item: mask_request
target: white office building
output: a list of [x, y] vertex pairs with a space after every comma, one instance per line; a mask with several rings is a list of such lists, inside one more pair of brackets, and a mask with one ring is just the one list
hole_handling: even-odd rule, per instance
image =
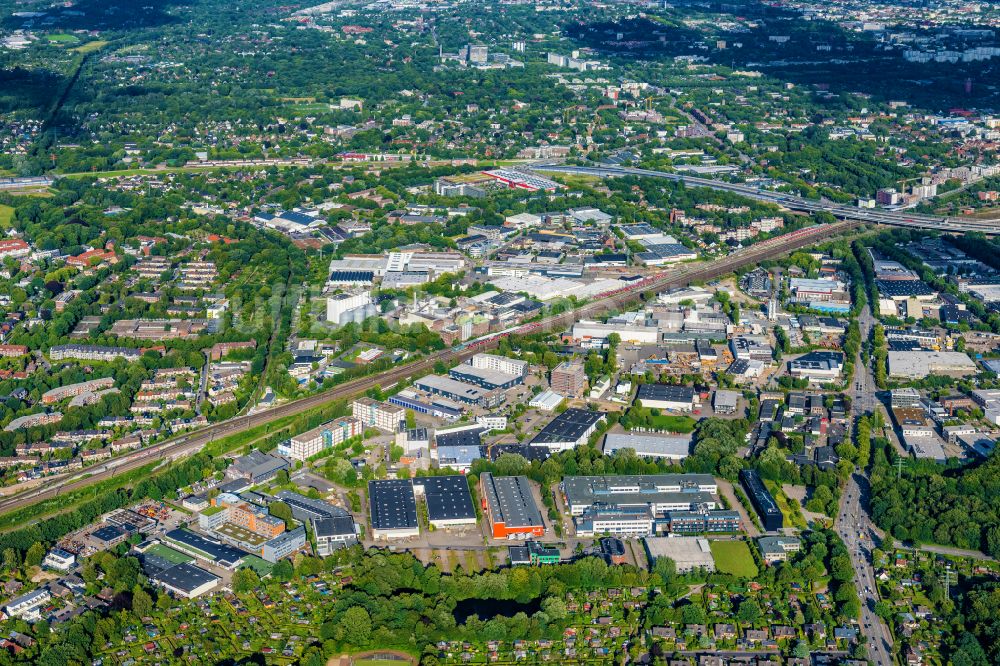
[[518, 377], [523, 377], [527, 375], [529, 362], [491, 354], [480, 353], [473, 356], [470, 362], [473, 367], [479, 369], [487, 369]]

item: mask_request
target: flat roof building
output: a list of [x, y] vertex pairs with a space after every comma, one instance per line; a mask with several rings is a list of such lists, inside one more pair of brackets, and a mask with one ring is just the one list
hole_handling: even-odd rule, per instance
[[638, 457], [662, 458], [674, 461], [681, 461], [689, 455], [692, 439], [691, 435], [665, 435], [626, 433], [608, 433], [605, 438], [603, 451], [604, 455], [612, 455], [623, 449], [632, 449]]
[[586, 443], [591, 435], [596, 432], [599, 424], [605, 422], [607, 416], [603, 413], [574, 408], [570, 408], [548, 423], [530, 442], [530, 446], [544, 447], [552, 451], [561, 451], [571, 449]]
[[356, 398], [352, 403], [352, 415], [363, 423], [365, 427], [374, 427], [389, 432], [394, 433], [399, 431], [402, 423], [405, 423], [405, 408], [380, 402], [367, 397]]
[[718, 493], [717, 483], [710, 474], [663, 474], [659, 475], [584, 476], [568, 476], [563, 479], [562, 487], [566, 502], [572, 515], [579, 516], [588, 508], [595, 505], [612, 504], [622, 507], [634, 506], [647, 507], [656, 515], [671, 510], [687, 510], [697, 507], [716, 509], [716, 502], [713, 496]]
[[506, 397], [501, 391], [487, 390], [475, 385], [438, 375], [428, 375], [414, 381], [413, 386], [418, 389], [437, 395], [441, 395], [459, 402], [476, 405], [488, 408], [496, 407], [503, 403]]
[[775, 563], [787, 561], [791, 555], [801, 549], [801, 543], [799, 539], [795, 537], [783, 536], [767, 536], [759, 537], [757, 541], [762, 558], [766, 564], [770, 565]]
[[274, 563], [304, 548], [306, 544], [306, 534], [305, 527], [301, 525], [294, 529], [284, 532], [269, 540], [262, 545], [260, 554], [263, 559], [269, 562]]
[[473, 356], [470, 360], [470, 364], [476, 368], [489, 369], [512, 375], [519, 377], [526, 377], [529, 365], [527, 361], [520, 360], [492, 354], [479, 353]]
[[530, 407], [544, 411], [553, 411], [562, 403], [565, 397], [551, 390], [546, 390], [533, 397], [528, 403]]
[[221, 581], [220, 577], [190, 563], [180, 563], [151, 575], [151, 580], [176, 596], [191, 599], [195, 598], [213, 589]]
[[404, 538], [420, 535], [417, 517], [416, 502], [413, 485], [409, 479], [370, 480], [368, 485], [373, 537], [377, 539]]
[[734, 414], [737, 409], [740, 395], [738, 391], [720, 390], [716, 390], [713, 400], [713, 409], [718, 414]]
[[462, 475], [448, 475], [442, 476], [417, 477], [411, 481], [417, 494], [423, 496], [427, 507], [428, 522], [436, 528], [442, 528], [475, 525], [477, 521], [476, 513], [467, 479]]
[[464, 363], [449, 369], [449, 376], [456, 380], [478, 386], [487, 390], [505, 390], [523, 382], [523, 376], [510, 374], [491, 368], [482, 368]]
[[978, 369], [975, 363], [969, 356], [962, 352], [952, 351], [888, 351], [888, 369], [890, 378], [909, 379], [921, 379], [930, 375], [940, 375], [954, 377], [962, 377], [977, 374]]
[[353, 437], [357, 437], [363, 434], [364, 425], [359, 419], [352, 417], [341, 417], [303, 433], [294, 436], [286, 443], [279, 445], [279, 453], [295, 460], [303, 461], [323, 451], [334, 447]]
[[636, 396], [636, 400], [641, 402], [642, 407], [689, 412], [693, 410], [697, 400], [697, 394], [693, 387], [664, 384], [644, 384], [639, 386]]
[[575, 397], [583, 396], [587, 383], [587, 377], [583, 363], [576, 361], [566, 361], [553, 368], [550, 374], [550, 383], [552, 391], [564, 396]]
[[184, 529], [175, 529], [168, 532], [163, 536], [176, 548], [197, 558], [211, 562], [226, 569], [233, 569], [249, 554], [245, 551], [224, 544], [216, 540], [199, 535]]
[[49, 550], [42, 562], [42, 566], [48, 568], [57, 570], [65, 573], [72, 569], [76, 563], [76, 555], [61, 548], [55, 547]]
[[276, 498], [289, 506], [295, 519], [302, 522], [327, 518], [332, 518], [351, 515], [344, 509], [319, 499], [313, 499], [292, 491], [282, 490], [276, 494]]
[[337, 550], [354, 544], [358, 542], [357, 526], [352, 518], [348, 516], [344, 516], [314, 519], [312, 523], [317, 555], [321, 557], [327, 557]]
[[760, 517], [764, 529], [768, 531], [775, 531], [783, 528], [783, 515], [771, 494], [767, 489], [756, 470], [747, 468], [740, 471], [740, 479], [752, 504]]
[[249, 453], [236, 459], [226, 470], [226, 476], [233, 478], [244, 478], [256, 485], [272, 478], [282, 469], [290, 469], [290, 463], [286, 460], [254, 449]]
[[660, 557], [666, 557], [674, 561], [677, 573], [684, 573], [696, 570], [715, 571], [715, 564], [709, 541], [701, 537], [650, 537], [645, 539], [646, 548], [653, 562]]
[[660, 334], [658, 328], [654, 326], [632, 325], [609, 323], [603, 323], [592, 321], [580, 321], [573, 325], [571, 332], [572, 339], [579, 341], [605, 341], [610, 334], [617, 334], [622, 342], [640, 344], [655, 344], [659, 342]]
[[614, 535], [626, 537], [635, 537], [648, 536], [654, 532], [654, 525], [653, 516], [648, 506], [620, 506], [612, 504], [596, 504], [585, 509], [582, 514], [574, 519], [577, 537], [589, 537], [601, 535]]
[[828, 382], [839, 378], [844, 364], [844, 355], [840, 352], [824, 350], [817, 350], [808, 353], [788, 363], [789, 374], [794, 377], [807, 379], [811, 382]]
[[542, 537], [545, 529], [542, 516], [534, 500], [528, 479], [524, 476], [496, 477], [487, 471], [480, 475], [480, 489], [484, 514], [490, 524], [492, 536], [496, 538], [527, 538], [531, 536]]
[[557, 564], [561, 560], [559, 549], [554, 547], [547, 547], [534, 540], [529, 540], [522, 545], [514, 545], [508, 546], [508, 550], [510, 561], [512, 566], [526, 565]]

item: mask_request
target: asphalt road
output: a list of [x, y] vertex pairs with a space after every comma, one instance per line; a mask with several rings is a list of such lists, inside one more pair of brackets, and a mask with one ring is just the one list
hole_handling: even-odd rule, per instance
[[[892, 653], [893, 639], [891, 632], [874, 612], [875, 605], [879, 599], [872, 563], [871, 551], [875, 547], [877, 536], [874, 531], [868, 512], [870, 504], [870, 486], [864, 469], [849, 478], [842, 492], [840, 509], [835, 524], [836, 529], [848, 549], [855, 574], [854, 580], [861, 602], [861, 632], [868, 640], [869, 659], [878, 666], [890, 666], [894, 664]], [[859, 416], [873, 413], [877, 406], [876, 387], [871, 365], [860, 351], [855, 361], [854, 383], [848, 392], [852, 395], [854, 415]], [[859, 315], [859, 324], [862, 340], [869, 340], [875, 321], [870, 308], [867, 304]]]
[[874, 611], [876, 603], [879, 599], [872, 563], [871, 551], [874, 546], [873, 535], [865, 505], [867, 501], [867, 480], [859, 474], [854, 474], [849, 479], [843, 491], [840, 510], [836, 522], [836, 529], [849, 551], [855, 574], [854, 580], [861, 602], [861, 633], [868, 638], [868, 658], [877, 666], [890, 666], [894, 664], [892, 653], [893, 640], [891, 633]]

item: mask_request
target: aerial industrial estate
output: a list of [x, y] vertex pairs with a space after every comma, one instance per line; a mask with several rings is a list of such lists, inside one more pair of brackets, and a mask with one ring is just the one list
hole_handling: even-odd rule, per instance
[[172, 3], [0, 1], [0, 661], [6, 664], [536, 664], [985, 666], [998, 660], [1000, 379], [1000, 103], [995, 82], [1000, 10], [991, 3], [774, 0], [766, 3], [529, 1]]

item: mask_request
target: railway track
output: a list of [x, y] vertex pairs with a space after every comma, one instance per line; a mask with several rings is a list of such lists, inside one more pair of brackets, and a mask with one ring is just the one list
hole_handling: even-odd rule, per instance
[[717, 260], [672, 269], [634, 285], [596, 299], [579, 307], [506, 332], [486, 336], [469, 344], [433, 353], [414, 362], [373, 375], [351, 380], [326, 391], [281, 405], [266, 411], [237, 417], [150, 447], [94, 468], [86, 478], [67, 478], [0, 501], [0, 514], [8, 513], [22, 507], [51, 499], [65, 493], [91, 485], [154, 462], [180, 458], [193, 453], [217, 438], [248, 430], [286, 417], [300, 414], [333, 402], [358, 396], [374, 385], [391, 386], [425, 373], [439, 361], [446, 363], [465, 360], [477, 353], [496, 347], [501, 339], [509, 335], [561, 330], [578, 320], [620, 310], [641, 301], [643, 293], [661, 291], [723, 276], [743, 266], [774, 258], [859, 226], [857, 221], [843, 221], [835, 224], [809, 227], [760, 243]]

